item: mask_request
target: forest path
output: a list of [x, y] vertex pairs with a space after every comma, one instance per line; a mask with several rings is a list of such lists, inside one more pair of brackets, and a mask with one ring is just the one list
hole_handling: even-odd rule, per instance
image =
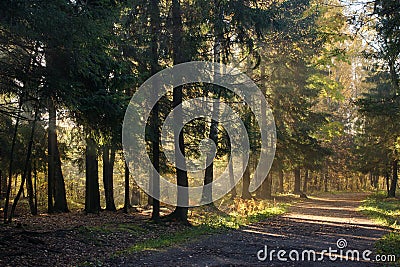
[[[356, 211], [368, 194], [364, 193], [342, 193], [344, 194], [325, 195], [304, 200], [293, 205], [285, 215], [273, 218], [238, 229], [219, 234], [208, 236], [195, 241], [175, 246], [162, 251], [148, 251], [132, 255], [123, 262], [115, 263], [119, 265], [166, 266], [380, 266], [376, 262], [362, 260], [362, 253], [366, 250], [374, 251], [374, 243], [389, 230], [376, 225], [362, 214]], [[360, 261], [340, 260], [340, 254], [345, 255], [347, 250], [358, 250], [360, 254]], [[304, 254], [306, 261], [301, 261], [302, 250], [315, 250], [317, 261], [308, 261], [308, 253]], [[325, 257], [321, 257], [321, 251], [330, 249], [338, 251], [331, 254], [339, 257], [333, 262], [325, 252]], [[290, 250], [295, 250], [299, 252], [300, 261], [292, 261], [289, 257]], [[284, 250], [287, 254], [281, 256], [288, 261], [279, 261], [277, 257], [277, 250]], [[267, 245], [268, 257], [263, 261], [258, 260], [257, 253], [262, 250], [259, 254], [262, 258]], [[271, 261], [269, 255], [272, 250], [276, 250]], [[339, 250], [338, 245], [342, 246], [344, 242], [348, 245], [344, 248]], [[371, 260], [375, 259], [375, 253], [368, 256]], [[296, 253], [292, 252], [292, 257], [296, 258]], [[339, 239], [344, 239], [340, 244], [337, 243]]]

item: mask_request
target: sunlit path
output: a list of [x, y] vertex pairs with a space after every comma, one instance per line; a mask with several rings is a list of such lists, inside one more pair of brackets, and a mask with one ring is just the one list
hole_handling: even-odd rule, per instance
[[[222, 234], [214, 235], [201, 240], [170, 248], [164, 251], [147, 251], [127, 258], [122, 262], [113, 262], [109, 265], [129, 265], [133, 263], [140, 265], [156, 266], [288, 266], [379, 266], [379, 264], [365, 260], [360, 256], [359, 261], [347, 261], [345, 252], [349, 250], [357, 250], [361, 253], [366, 250], [373, 250], [375, 242], [389, 230], [378, 226], [358, 212], [357, 208], [367, 195], [360, 193], [350, 193], [311, 198], [297, 203], [291, 207], [288, 213], [280, 217], [258, 223]], [[278, 250], [285, 250], [288, 254], [292, 249], [300, 252], [300, 261], [291, 261], [286, 253], [287, 261], [279, 261], [276, 254]], [[301, 254], [302, 250], [314, 250], [316, 254], [316, 261], [301, 261]], [[268, 256], [263, 262], [257, 258], [257, 253], [266, 246], [269, 252], [275, 250], [271, 261]], [[346, 241], [342, 254], [338, 248], [338, 239]], [[331, 260], [326, 250], [332, 249], [331, 257], [336, 260]], [[375, 255], [373, 252], [368, 258], [374, 259]], [[323, 257], [323, 261], [318, 259]]]

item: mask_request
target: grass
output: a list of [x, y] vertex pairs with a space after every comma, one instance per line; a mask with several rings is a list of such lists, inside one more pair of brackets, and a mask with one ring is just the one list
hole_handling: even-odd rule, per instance
[[399, 219], [400, 221], [400, 200], [396, 198], [386, 198], [386, 192], [379, 192], [372, 195], [365, 200], [363, 204], [359, 209], [361, 212], [365, 214], [376, 222], [381, 225], [388, 226], [396, 230], [400, 230]]
[[182, 230], [172, 234], [167, 233], [153, 239], [149, 239], [134, 245], [124, 250], [116, 253], [117, 255], [134, 253], [134, 252], [138, 252], [146, 250], [154, 250], [162, 248], [170, 247], [170, 246], [188, 241], [197, 239], [199, 236], [203, 236], [207, 234], [211, 234], [215, 232], [215, 229], [210, 228], [206, 226], [196, 226], [198, 227], [193, 227]]
[[378, 254], [385, 255], [396, 255], [396, 263], [399, 264], [400, 262], [400, 226], [399, 222], [400, 218], [400, 200], [397, 198], [386, 198], [386, 192], [379, 192], [372, 195], [365, 200], [362, 206], [358, 207], [360, 211], [368, 216], [380, 225], [387, 226], [392, 228], [392, 232], [383, 236], [375, 245]]

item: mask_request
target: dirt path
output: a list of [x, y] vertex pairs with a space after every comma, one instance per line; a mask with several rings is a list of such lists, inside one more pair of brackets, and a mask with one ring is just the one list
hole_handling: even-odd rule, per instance
[[[362, 259], [363, 250], [374, 250], [374, 243], [389, 230], [375, 225], [364, 216], [356, 211], [361, 202], [367, 195], [363, 193], [329, 195], [322, 197], [309, 199], [298, 203], [290, 208], [290, 212], [283, 216], [275, 218], [221, 234], [214, 235], [192, 242], [170, 248], [164, 251], [149, 251], [133, 255], [129, 258], [121, 259], [111, 265], [144, 266], [381, 266], [376, 263]], [[340, 259], [341, 250], [345, 257], [347, 250], [358, 250], [360, 254], [360, 261], [352, 261], [345, 258]], [[317, 261], [312, 261], [312, 253], [309, 262], [307, 253], [304, 254], [305, 261], [301, 261], [303, 250], [315, 250]], [[258, 259], [257, 254], [261, 249], [259, 256], [264, 257], [265, 245], [269, 256], [272, 250], [276, 250], [271, 261], [268, 256], [263, 262]], [[322, 258], [321, 251], [329, 249], [330, 246], [332, 250], [331, 257], [339, 257], [333, 262], [327, 253]], [[286, 262], [278, 260], [276, 252], [283, 249], [287, 253], [280, 258], [287, 258]], [[296, 252], [289, 251], [294, 250], [299, 252], [299, 261], [292, 261], [289, 257], [289, 252], [296, 259]], [[342, 239], [339, 247], [347, 242], [347, 246], [339, 250], [337, 240]], [[365, 255], [373, 261], [375, 254]]]

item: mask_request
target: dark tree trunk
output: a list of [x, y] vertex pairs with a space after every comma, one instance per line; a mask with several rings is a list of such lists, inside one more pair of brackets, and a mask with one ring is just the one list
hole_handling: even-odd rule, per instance
[[[242, 198], [244, 199], [248, 199], [252, 198], [252, 196], [249, 190], [250, 182], [250, 177], [251, 171], [250, 167], [252, 160], [253, 155], [251, 151], [252, 151], [253, 147], [253, 139], [251, 139], [250, 142], [250, 149], [249, 158], [246, 166], [245, 162], [245, 158], [243, 157], [242, 167], [244, 170], [243, 177]], [[252, 120], [250, 113], [248, 111], [244, 118], [244, 124], [249, 134], [251, 132]]]
[[295, 168], [294, 171], [294, 194], [300, 194], [301, 192], [301, 187], [300, 189], [301, 183], [301, 181], [300, 168]]
[[[221, 10], [218, 6], [214, 0], [214, 19], [213, 23], [214, 37], [213, 51], [214, 55], [214, 62], [219, 63], [221, 62], [221, 49], [223, 32], [223, 28], [220, 27], [223, 25], [223, 15]], [[218, 129], [219, 121], [218, 117], [219, 111], [219, 102], [217, 101], [213, 103], [212, 112], [214, 113], [212, 117], [216, 119], [212, 119], [210, 128], [209, 137], [216, 145], [218, 148]], [[214, 174], [213, 169], [214, 165], [212, 160], [210, 165], [206, 167], [204, 179], [204, 185], [210, 184], [213, 182]], [[214, 206], [212, 195], [212, 187], [204, 187], [202, 197], [202, 201], [209, 203]], [[213, 84], [213, 93], [217, 96], [217, 100], [219, 100], [221, 96], [221, 91], [219, 87]], [[218, 79], [216, 72], [213, 78]], [[208, 155], [207, 162], [211, 161]]]
[[66, 194], [64, 178], [62, 172], [60, 155], [57, 142], [56, 143], [56, 148], [55, 152], [56, 152], [55, 156], [56, 156], [55, 160], [56, 164], [55, 166], [56, 170], [56, 174], [54, 184], [54, 212], [69, 212], [69, 211], [66, 198]]
[[265, 193], [264, 198], [269, 199], [273, 198], [272, 197], [272, 191], [273, 177], [273, 173], [271, 172], [270, 171], [265, 181], [264, 180], [265, 185], [266, 183], [264, 191]]
[[388, 172], [386, 172], [385, 177], [386, 183], [386, 187], [387, 193], [389, 196], [390, 188], [390, 173]]
[[35, 159], [33, 166], [34, 182], [34, 205], [37, 212], [38, 203], [36, 202], [38, 202], [37, 197], [37, 162]]
[[5, 196], [5, 191], [6, 185], [5, 187], [4, 177], [2, 172], [0, 169], [0, 200], [4, 198]]
[[252, 197], [251, 193], [249, 192], [250, 180], [250, 166], [249, 161], [247, 165], [245, 163], [243, 159], [243, 168], [245, 168], [245, 170], [243, 176], [243, 181], [242, 194], [242, 198], [245, 199], [251, 199]]
[[[61, 162], [60, 155], [57, 142], [56, 121], [56, 108], [53, 99], [49, 99], [48, 104], [49, 118], [48, 141], [48, 213], [57, 212], [68, 212], [68, 208], [67, 204], [64, 180], [61, 168]], [[54, 205], [53, 202], [53, 197], [54, 199]]]
[[[184, 56], [185, 50], [183, 46], [183, 27], [181, 9], [180, 0], [172, 0], [172, 23], [173, 27], [172, 31], [173, 45], [173, 63], [176, 65], [185, 62]], [[176, 168], [177, 176], [177, 184], [182, 187], [178, 191], [178, 202], [188, 204], [188, 182], [187, 171]], [[173, 89], [173, 107], [177, 109], [174, 118], [176, 125], [181, 125], [183, 118], [181, 109], [176, 107], [182, 103], [183, 94], [181, 85]], [[188, 207], [177, 206], [172, 215], [175, 219], [184, 223], [188, 223], [187, 217], [188, 211]], [[175, 136], [179, 135], [178, 140], [178, 144], [175, 144], [175, 155], [180, 151], [184, 157], [185, 155], [185, 148], [183, 131], [179, 132], [181, 133], [175, 132]], [[185, 166], [185, 162], [182, 161], [180, 165]]]
[[284, 175], [283, 168], [280, 168], [279, 173], [279, 191], [280, 193], [284, 193]]
[[106, 145], [103, 148], [103, 181], [105, 197], [106, 205], [106, 210], [111, 211], [116, 211], [114, 200], [113, 175], [113, 169], [115, 158], [115, 149], [111, 149], [111, 156], [110, 153], [110, 147]]
[[[155, 171], [152, 176], [153, 179], [151, 183], [154, 199], [150, 199], [151, 203], [153, 207], [152, 214], [152, 220], [158, 222], [160, 219], [160, 204], [159, 200], [160, 196], [160, 175], [159, 177], [160, 169], [160, 142], [159, 119], [159, 108], [160, 110], [158, 100], [153, 109], [151, 122], [152, 124], [152, 161]], [[151, 0], [150, 3], [150, 19], [152, 40], [150, 45], [151, 53], [151, 75], [156, 74], [160, 69], [158, 61], [159, 53], [158, 49], [160, 30], [160, 17], [159, 0]], [[159, 85], [157, 81], [153, 88], [153, 89], [157, 89]], [[158, 96], [158, 92], [154, 92], [154, 96]]]
[[130, 199], [130, 192], [129, 188], [130, 184], [129, 179], [130, 174], [129, 169], [127, 163], [125, 163], [124, 180], [125, 185], [124, 188], [125, 189], [124, 196], [124, 205], [123, 209], [124, 213], [128, 213], [130, 208], [131, 208]]
[[326, 172], [323, 176], [324, 180], [323, 178], [324, 184], [324, 192], [328, 192], [328, 173]]
[[35, 132], [37, 116], [37, 114], [35, 111], [35, 117], [33, 122], [32, 123], [30, 138], [28, 144], [27, 153], [24, 167], [23, 172], [21, 179], [21, 182], [20, 187], [16, 196], [13, 202], [10, 214], [9, 213], [8, 222], [10, 223], [14, 214], [17, 205], [21, 195], [23, 192], [24, 184], [27, 178], [28, 172], [30, 173], [31, 171], [31, 159], [33, 143]]
[[6, 196], [4, 210], [4, 219], [3, 217], [5, 224], [7, 221], [8, 211], [11, 192], [12, 182], [13, 167], [14, 153], [17, 136], [20, 118], [21, 106], [22, 100], [20, 100], [19, 109], [18, 108], [17, 118], [15, 124], [13, 136], [10, 153], [9, 160], [10, 158], [9, 167], [9, 174], [8, 178]]
[[[218, 122], [212, 119], [210, 128], [209, 137], [216, 145], [217, 147], [218, 141]], [[213, 169], [214, 166], [212, 161], [210, 165], [206, 167], [204, 179], [204, 186], [213, 182], [213, 178], [214, 174]], [[209, 203], [213, 205], [212, 191], [212, 187], [204, 187], [202, 197], [202, 201]], [[219, 109], [218, 104], [214, 103], [213, 106], [213, 112], [217, 112], [218, 107]], [[207, 155], [207, 163], [211, 160], [209, 155]]]
[[305, 170], [305, 172], [303, 184], [303, 191], [305, 194], [308, 190], [308, 186], [309, 174], [309, 170]]
[[388, 197], [395, 197], [396, 193], [397, 184], [398, 180], [398, 161], [396, 160], [394, 161], [393, 162], [392, 171], [393, 171], [391, 184], [390, 187], [388, 195]]
[[86, 184], [85, 207], [85, 213], [93, 213], [98, 214], [101, 208], [100, 205], [99, 181], [98, 173], [98, 169], [97, 150], [95, 141], [91, 138], [87, 138], [86, 145]]
[[54, 213], [53, 198], [54, 187], [55, 173], [55, 146], [56, 138], [55, 134], [56, 128], [56, 112], [52, 98], [48, 100], [49, 103], [48, 107], [49, 113], [49, 117], [48, 140], [48, 192], [47, 197], [48, 195], [48, 213]]
[[37, 215], [37, 207], [35, 204], [35, 200], [33, 184], [32, 179], [32, 162], [29, 166], [29, 168], [27, 178], [27, 191], [28, 199], [30, 210], [32, 215]]
[[230, 192], [231, 196], [231, 198], [235, 198], [237, 195], [235, 184], [234, 177], [234, 176], [233, 159], [231, 158], [231, 154], [230, 157], [232, 161], [232, 164], [229, 165], [229, 171], [228, 169], [229, 173], [230, 183], [231, 188], [232, 188]]

